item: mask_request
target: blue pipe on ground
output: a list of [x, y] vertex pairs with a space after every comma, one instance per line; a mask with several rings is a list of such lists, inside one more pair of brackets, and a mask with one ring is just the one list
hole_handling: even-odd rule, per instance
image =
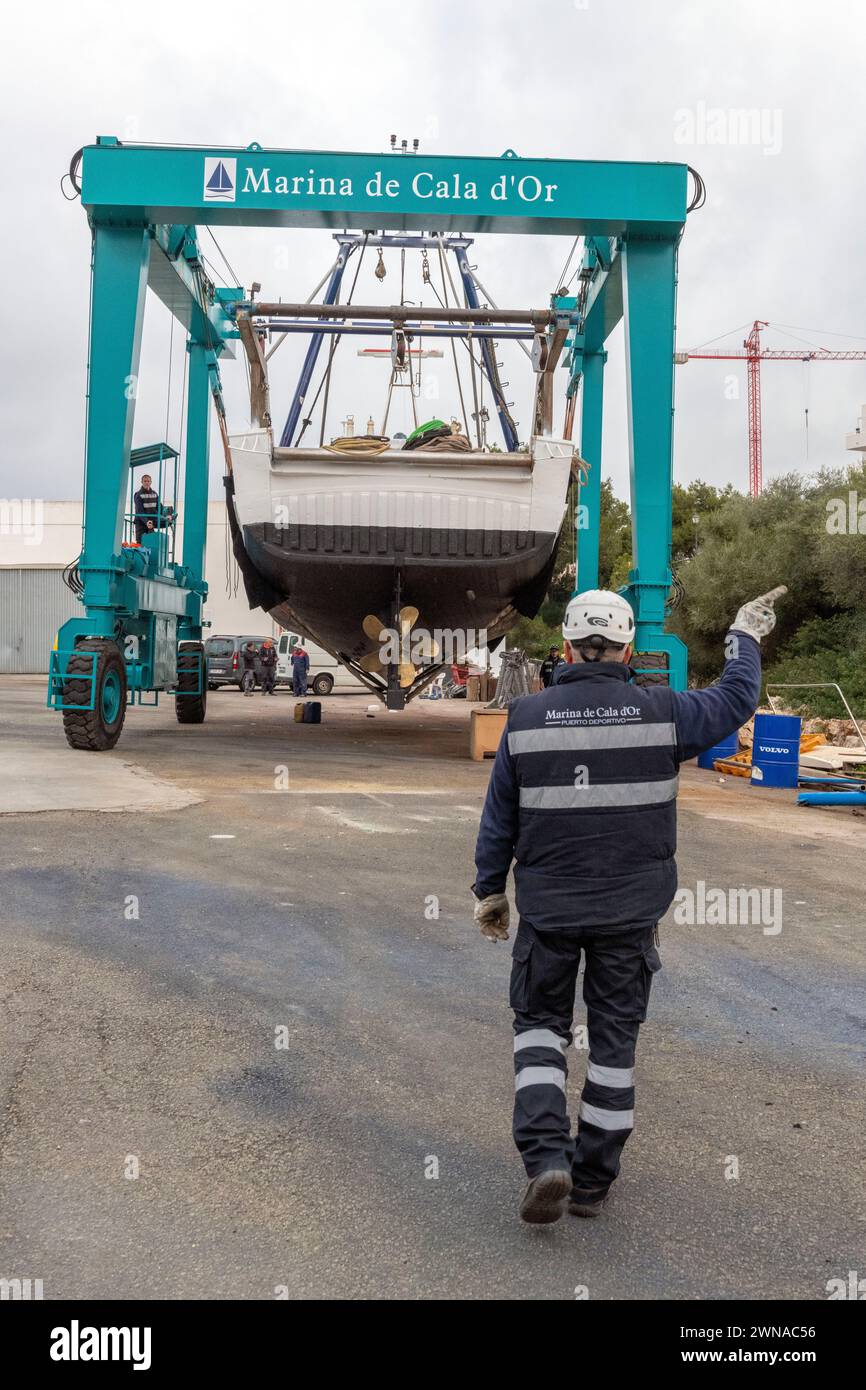
[[797, 800], [798, 804], [819, 806], [828, 805], [866, 805], [866, 791], [852, 792], [804, 792], [799, 794]]

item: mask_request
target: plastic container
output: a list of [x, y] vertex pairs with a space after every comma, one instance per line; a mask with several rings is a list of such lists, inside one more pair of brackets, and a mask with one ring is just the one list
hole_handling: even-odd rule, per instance
[[756, 714], [754, 722], [751, 783], [759, 785], [773, 787], [796, 788], [798, 780], [801, 728], [801, 717], [763, 714]]
[[313, 701], [307, 703], [304, 707], [303, 718], [303, 722], [313, 724], [321, 724], [321, 703], [317, 701]]
[[738, 736], [735, 732], [727, 738], [698, 755], [697, 763], [700, 768], [712, 771], [715, 760], [730, 758], [738, 752]]

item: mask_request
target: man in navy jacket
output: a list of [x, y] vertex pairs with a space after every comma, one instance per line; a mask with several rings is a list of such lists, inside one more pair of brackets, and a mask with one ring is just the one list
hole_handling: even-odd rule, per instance
[[[505, 888], [512, 859], [520, 920], [512, 955], [510, 1001], [514, 1014], [515, 1105], [513, 1134], [530, 1180], [519, 1211], [524, 1220], [542, 1224], [560, 1219], [567, 1197], [572, 1214], [597, 1216], [619, 1171], [621, 1151], [633, 1127], [635, 1047], [640, 1024], [645, 1018], [653, 973], [660, 968], [656, 927], [676, 892], [676, 800], [678, 766], [736, 731], [754, 713], [760, 694], [760, 638], [773, 629], [778, 588], [741, 608], [726, 639], [724, 671], [716, 686], [679, 693], [663, 685], [635, 686], [628, 663], [635, 634], [634, 611], [621, 595], [599, 590], [578, 595], [569, 602], [563, 625], [566, 664], [559, 665], [550, 688], [512, 703], [492, 772], [476, 847], [475, 917], [483, 934], [493, 940], [508, 939], [509, 909]], [[571, 1042], [575, 988], [582, 950], [589, 1054], [575, 1138], [566, 1111], [566, 1050]]]

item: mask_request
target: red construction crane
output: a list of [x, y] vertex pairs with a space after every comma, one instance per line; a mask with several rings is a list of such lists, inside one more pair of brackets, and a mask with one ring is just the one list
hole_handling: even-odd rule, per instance
[[824, 348], [792, 350], [764, 349], [761, 344], [760, 335], [762, 329], [771, 325], [766, 321], [756, 320], [743, 344], [744, 352], [730, 352], [723, 349], [675, 353], [675, 363], [682, 364], [693, 359], [745, 360], [747, 364], [747, 398], [748, 409], [750, 494], [757, 497], [762, 489], [762, 432], [760, 364], [762, 360], [811, 362], [816, 361], [866, 360], [866, 351], [850, 350], [839, 351]]

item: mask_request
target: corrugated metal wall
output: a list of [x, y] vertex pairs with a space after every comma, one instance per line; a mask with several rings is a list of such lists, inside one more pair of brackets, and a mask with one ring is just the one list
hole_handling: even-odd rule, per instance
[[0, 674], [34, 674], [47, 672], [50, 652], [58, 629], [68, 617], [83, 615], [83, 609], [63, 582], [61, 568], [0, 568]]

